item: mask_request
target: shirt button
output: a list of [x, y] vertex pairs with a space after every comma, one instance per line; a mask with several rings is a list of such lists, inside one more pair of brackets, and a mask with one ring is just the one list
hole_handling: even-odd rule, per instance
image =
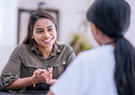
[[64, 61], [61, 63], [65, 65], [67, 63]]

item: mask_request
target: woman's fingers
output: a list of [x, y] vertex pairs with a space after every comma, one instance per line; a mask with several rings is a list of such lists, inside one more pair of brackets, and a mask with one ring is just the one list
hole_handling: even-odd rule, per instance
[[53, 69], [53, 67], [49, 67], [51, 68], [48, 68], [48, 71], [52, 73]]
[[34, 71], [36, 72], [34, 72], [32, 77], [34, 77], [34, 79], [38, 82], [48, 83], [52, 78], [52, 74], [53, 68], [51, 67], [47, 69], [49, 70], [48, 71], [44, 69], [38, 69]]
[[46, 73], [46, 70], [44, 69], [38, 69], [34, 71], [34, 75], [39, 75], [43, 73]]
[[39, 69], [35, 70], [33, 74], [36, 75], [45, 74], [49, 71], [50, 72], [52, 73], [53, 69], [51, 66], [50, 69], [49, 67], [47, 72], [47, 70], [43, 69]]

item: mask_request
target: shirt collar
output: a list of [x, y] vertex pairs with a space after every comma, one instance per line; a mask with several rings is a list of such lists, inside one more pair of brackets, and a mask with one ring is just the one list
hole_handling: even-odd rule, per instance
[[55, 56], [56, 54], [61, 52], [61, 50], [59, 46], [60, 45], [56, 45], [54, 44], [52, 53], [50, 54]]
[[[51, 55], [47, 57], [50, 57], [57, 55], [56, 54], [61, 52], [61, 50], [59, 46], [60, 45], [56, 45], [54, 43], [53, 47], [53, 50], [51, 54], [49, 54]], [[34, 52], [41, 57], [43, 57], [42, 53], [38, 51], [39, 50], [35, 47], [33, 47], [32, 46], [31, 51]]]
[[41, 52], [39, 52], [37, 48], [33, 46], [31, 49], [31, 51], [35, 53], [39, 56], [42, 57], [43, 56]]

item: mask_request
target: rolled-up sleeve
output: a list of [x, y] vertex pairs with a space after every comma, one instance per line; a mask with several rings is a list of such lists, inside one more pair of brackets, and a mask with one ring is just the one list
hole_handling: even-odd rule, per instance
[[20, 77], [21, 66], [22, 60], [22, 55], [21, 50], [18, 46], [17, 48], [15, 48], [10, 57], [7, 64], [6, 65], [3, 70], [0, 77], [1, 85], [4, 89], [7, 85], [8, 85], [12, 83], [14, 81]]

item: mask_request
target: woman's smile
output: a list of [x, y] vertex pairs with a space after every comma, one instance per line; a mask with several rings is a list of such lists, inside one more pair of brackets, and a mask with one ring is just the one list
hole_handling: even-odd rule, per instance
[[54, 37], [50, 37], [46, 39], [41, 40], [46, 44], [50, 44], [52, 42], [53, 38]]

